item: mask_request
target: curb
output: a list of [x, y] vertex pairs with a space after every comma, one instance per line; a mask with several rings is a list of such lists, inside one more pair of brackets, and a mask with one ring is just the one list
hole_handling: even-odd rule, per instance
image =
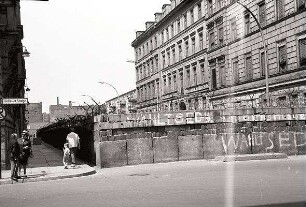
[[90, 175], [96, 174], [96, 170], [94, 169], [92, 170], [87, 172], [75, 174], [70, 175], [66, 175], [54, 176], [38, 178], [32, 178], [24, 179], [21, 181], [15, 181], [15, 182], [8, 178], [1, 181], [0, 179], [0, 186], [3, 185], [18, 183], [27, 183], [34, 182], [47, 181], [56, 180], [72, 178], [77, 177], [89, 176]]
[[234, 155], [218, 156], [214, 159], [217, 161], [227, 162], [240, 161], [258, 160], [276, 159], [283, 159], [288, 158], [287, 154], [283, 153], [267, 153], [265, 154], [254, 154], [238, 155]]

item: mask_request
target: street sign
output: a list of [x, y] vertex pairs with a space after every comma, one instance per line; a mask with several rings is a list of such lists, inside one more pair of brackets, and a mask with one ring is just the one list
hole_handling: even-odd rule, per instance
[[26, 104], [28, 103], [28, 99], [26, 98], [4, 98], [2, 99], [2, 103], [3, 105], [10, 104]]
[[1, 120], [5, 119], [6, 115], [6, 113], [4, 109], [5, 108], [0, 107], [0, 120]]

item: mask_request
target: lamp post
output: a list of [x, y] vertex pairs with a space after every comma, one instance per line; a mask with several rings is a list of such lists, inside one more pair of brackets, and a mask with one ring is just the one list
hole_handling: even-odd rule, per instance
[[[102, 85], [105, 84], [111, 86], [116, 92], [118, 99], [120, 95], [119, 94], [117, 90], [112, 84], [105, 82], [100, 81], [99, 83]], [[116, 109], [118, 114], [119, 110], [119, 109]], [[118, 102], [117, 103], [118, 105]], [[120, 106], [119, 105], [119, 107], [120, 107]]]
[[30, 56], [30, 52], [28, 52], [27, 48], [25, 46], [21, 45], [19, 46], [11, 46], [14, 48], [24, 48], [24, 50], [22, 52], [22, 56], [25, 57], [29, 57]]
[[112, 85], [106, 82], [104, 82], [100, 81], [99, 83], [103, 85], [104, 84], [111, 86], [116, 92], [117, 96], [118, 98], [119, 96], [119, 94], [116, 88]]
[[266, 98], [268, 105], [270, 105], [269, 88], [269, 78], [268, 69], [267, 52], [267, 47], [266, 45], [264, 36], [262, 28], [258, 20], [252, 11], [238, 0], [236, 2], [247, 10], [252, 16], [257, 24], [257, 25], [259, 28], [262, 40], [264, 52], [264, 56], [265, 62], [264, 66], [265, 76], [265, 84], [266, 94]]

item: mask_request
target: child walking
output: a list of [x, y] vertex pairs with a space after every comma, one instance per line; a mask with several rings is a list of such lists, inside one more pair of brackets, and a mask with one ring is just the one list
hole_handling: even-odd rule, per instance
[[64, 146], [63, 153], [64, 151], [63, 159], [63, 163], [65, 167], [64, 168], [64, 169], [68, 169], [68, 164], [70, 156], [69, 144], [67, 143], [65, 143]]

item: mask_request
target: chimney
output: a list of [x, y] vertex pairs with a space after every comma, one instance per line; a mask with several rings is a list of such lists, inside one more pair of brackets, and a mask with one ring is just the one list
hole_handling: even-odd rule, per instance
[[147, 22], [145, 23], [146, 29], [146, 30], [152, 26], [155, 22], [149, 21], [151, 22]]
[[153, 14], [155, 15], [155, 22], [161, 21], [160, 20], [162, 17], [162, 13], [157, 13]]
[[59, 97], [57, 97], [57, 105], [59, 105]]
[[163, 16], [165, 16], [170, 12], [171, 8], [171, 4], [165, 4], [162, 6]]

